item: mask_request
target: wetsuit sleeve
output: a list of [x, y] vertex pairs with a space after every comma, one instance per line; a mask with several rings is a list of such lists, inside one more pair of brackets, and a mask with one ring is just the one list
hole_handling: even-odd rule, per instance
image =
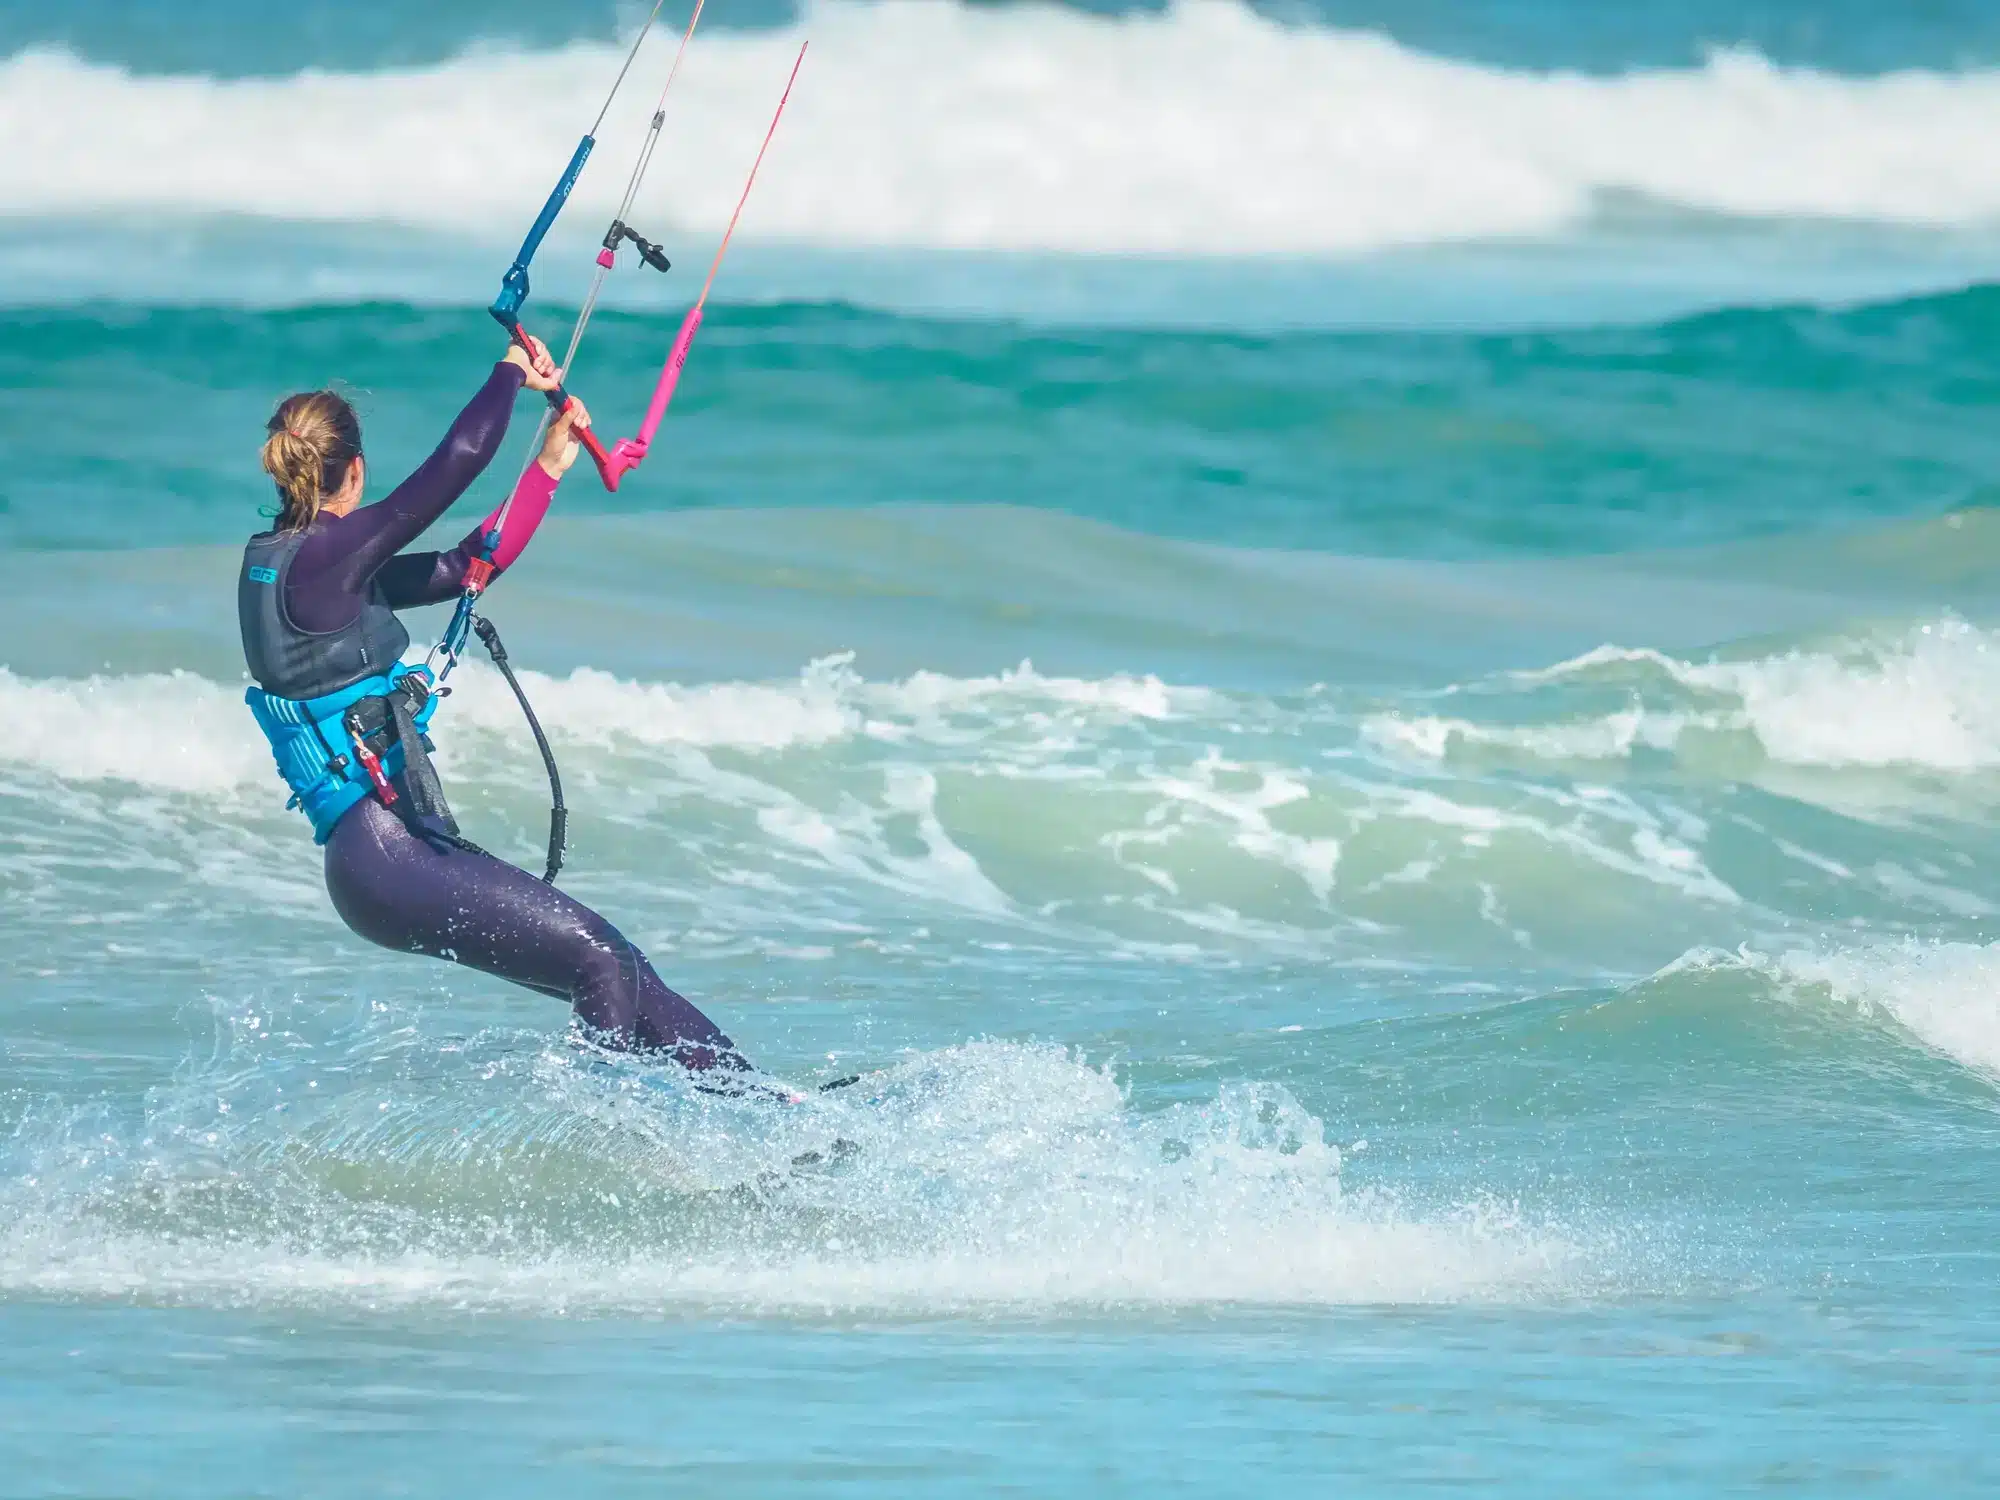
[[[498, 507], [455, 548], [447, 552], [406, 554], [392, 559], [376, 575], [390, 608], [399, 609], [444, 602], [454, 597], [462, 589], [467, 565], [480, 553], [485, 533], [498, 523], [500, 511]], [[494, 559], [497, 571], [503, 572], [522, 554], [549, 509], [559, 481], [536, 462], [529, 465], [516, 487], [502, 540]]]
[[525, 374], [518, 366], [503, 361], [459, 415], [435, 451], [383, 500], [316, 523], [292, 564], [287, 582], [286, 608], [303, 629], [321, 631], [342, 628], [358, 615], [368, 584], [404, 548], [441, 516], [486, 469], [502, 442]]

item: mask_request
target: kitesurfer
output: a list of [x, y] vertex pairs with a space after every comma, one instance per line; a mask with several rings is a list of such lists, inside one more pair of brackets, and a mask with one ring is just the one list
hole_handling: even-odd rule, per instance
[[661, 981], [643, 954], [605, 919], [547, 883], [459, 838], [426, 753], [425, 732], [438, 701], [426, 669], [401, 663], [410, 636], [394, 612], [458, 597], [470, 566], [483, 559], [502, 572], [520, 556], [578, 451], [589, 414], [576, 402], [553, 421], [539, 456], [520, 479], [497, 551], [482, 555], [498, 523], [491, 517], [449, 552], [404, 551], [483, 473], [501, 442], [518, 392], [555, 390], [557, 370], [544, 345], [531, 339], [510, 349], [428, 459], [386, 497], [363, 505], [366, 467], [356, 410], [338, 393], [324, 389], [288, 396], [269, 419], [261, 463], [277, 484], [280, 507], [274, 528], [251, 537], [238, 583], [240, 624], [249, 672], [258, 685], [247, 695], [298, 806], [312, 821], [333, 906], [354, 933], [384, 948], [444, 958], [569, 1001], [589, 1034], [618, 1049], [666, 1055], [691, 1070], [748, 1070], [741, 1052], [703, 1013]]

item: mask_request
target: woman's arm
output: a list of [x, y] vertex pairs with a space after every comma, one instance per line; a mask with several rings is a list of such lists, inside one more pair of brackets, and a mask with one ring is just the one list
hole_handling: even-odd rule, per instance
[[[456, 596], [462, 589], [468, 564], [481, 554], [484, 535], [500, 519], [498, 507], [479, 526], [470, 531], [457, 547], [447, 552], [409, 553], [392, 558], [375, 575], [392, 610], [444, 602]], [[559, 481], [538, 462], [530, 465], [516, 486], [502, 542], [494, 557], [496, 572], [503, 572], [523, 551], [548, 510]]]
[[[547, 512], [561, 478], [575, 460], [579, 446], [573, 430], [590, 425], [583, 403], [573, 400], [569, 408], [551, 424], [536, 462], [530, 464], [515, 488], [501, 542], [493, 560], [497, 571], [504, 572], [524, 551]], [[499, 521], [501, 508], [496, 508], [481, 524], [466, 535], [457, 548], [447, 552], [404, 554], [389, 561], [375, 575], [391, 608], [400, 609], [443, 602], [455, 596], [463, 586], [467, 565], [482, 552], [484, 536]]]
[[315, 578], [324, 576], [338, 590], [358, 599], [372, 574], [437, 520], [485, 470], [503, 440], [524, 375], [514, 364], [497, 364], [485, 384], [461, 412], [433, 453], [383, 500], [317, 523], [293, 567], [303, 566]]
[[369, 583], [380, 567], [439, 518], [489, 464], [505, 434], [515, 398], [524, 385], [543, 391], [555, 386], [554, 362], [537, 340], [528, 351], [513, 345], [428, 459], [384, 500], [340, 515], [321, 512], [289, 569], [284, 602], [294, 622], [310, 632], [340, 629], [357, 618]]

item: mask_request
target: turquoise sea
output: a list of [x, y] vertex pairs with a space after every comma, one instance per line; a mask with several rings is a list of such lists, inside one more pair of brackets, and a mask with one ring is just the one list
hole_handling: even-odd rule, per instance
[[[1076, 9], [917, 2], [716, 9], [690, 56], [644, 207], [677, 264], [665, 281], [623, 267], [573, 377], [605, 430], [632, 430], [800, 39], [814, 51], [653, 458], [612, 497], [580, 471], [491, 607], [561, 757], [573, 810], [569, 889], [613, 918], [779, 1078], [864, 1081], [789, 1109], [707, 1096], [577, 1047], [554, 1001], [351, 937], [245, 710], [232, 604], [237, 548], [270, 498], [254, 456], [273, 399], [330, 380], [356, 394], [377, 476], [416, 463], [501, 351], [483, 304], [637, 20], [630, 8], [292, 6], [22, 6], [0, 2], [0, 1409], [0, 1496], [657, 1495], [1987, 1495], [2000, 1480], [2000, 434], [2000, 33], [1987, 6], [1709, 0], [1617, 14], [1579, 0]], [[539, 758], [497, 676], [471, 664], [440, 720], [441, 766], [471, 836], [533, 864], [546, 823]], [[564, 328], [671, 46], [654, 43], [537, 275], [531, 327]], [[440, 538], [490, 507], [528, 451], [530, 407]]]

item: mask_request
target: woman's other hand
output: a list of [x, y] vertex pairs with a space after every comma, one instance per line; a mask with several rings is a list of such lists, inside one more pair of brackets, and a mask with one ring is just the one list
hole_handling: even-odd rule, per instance
[[574, 430], [591, 426], [589, 413], [581, 401], [572, 397], [563, 410], [549, 425], [538, 461], [549, 477], [560, 480], [577, 458], [580, 446]]

